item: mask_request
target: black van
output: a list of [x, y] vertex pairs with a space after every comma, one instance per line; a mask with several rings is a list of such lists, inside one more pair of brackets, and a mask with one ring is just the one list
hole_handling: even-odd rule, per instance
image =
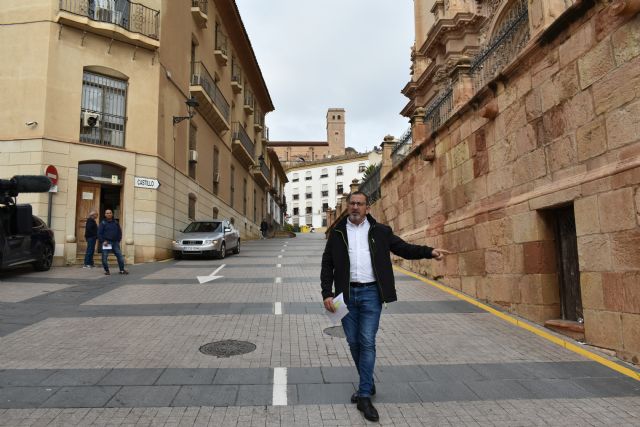
[[52, 264], [55, 245], [54, 232], [39, 218], [32, 215], [32, 205], [21, 205], [9, 204], [0, 206], [0, 269], [4, 269], [31, 263], [36, 271], [48, 271]]

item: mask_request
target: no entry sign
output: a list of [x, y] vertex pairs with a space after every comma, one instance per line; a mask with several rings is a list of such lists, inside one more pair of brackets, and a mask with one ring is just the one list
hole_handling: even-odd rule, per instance
[[58, 172], [55, 166], [49, 165], [46, 169], [45, 174], [51, 181], [52, 182], [52, 186], [56, 186], [57, 185], [58, 177]]

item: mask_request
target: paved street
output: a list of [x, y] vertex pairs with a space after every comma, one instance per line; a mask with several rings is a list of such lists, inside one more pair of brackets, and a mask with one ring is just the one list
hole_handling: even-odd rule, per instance
[[[323, 234], [305, 234], [293, 239], [276, 239], [244, 243], [241, 254], [221, 260], [185, 260], [130, 266], [130, 276], [103, 276], [101, 269], [57, 268], [43, 274], [24, 270], [0, 273], [0, 426], [93, 425], [337, 426], [369, 424], [349, 401], [358, 381], [344, 338], [329, 335], [323, 331], [332, 326], [324, 314], [319, 289], [320, 260], [325, 241]], [[552, 343], [415, 278], [396, 272], [399, 301], [384, 308], [377, 345], [376, 394], [373, 400], [381, 414], [380, 425], [452, 425], [456, 426], [601, 425], [632, 426], [640, 425], [640, 382]], [[252, 352], [225, 357], [204, 354], [198, 350], [205, 344], [226, 340], [243, 341], [256, 346]], [[200, 284], [197, 276], [208, 276], [223, 265], [216, 275], [224, 277]]]

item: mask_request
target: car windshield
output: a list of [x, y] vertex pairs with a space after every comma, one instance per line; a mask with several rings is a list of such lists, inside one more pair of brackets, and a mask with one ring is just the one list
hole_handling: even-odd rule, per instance
[[194, 222], [189, 225], [184, 231], [184, 233], [208, 233], [221, 231], [221, 222]]

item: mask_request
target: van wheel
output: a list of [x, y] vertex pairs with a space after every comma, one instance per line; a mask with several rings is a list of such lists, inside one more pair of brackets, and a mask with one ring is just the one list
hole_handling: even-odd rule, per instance
[[238, 239], [236, 248], [234, 248], [233, 253], [235, 254], [239, 254], [240, 252], [240, 247], [241, 243], [240, 239]]
[[53, 251], [51, 247], [47, 245], [42, 245], [40, 251], [39, 260], [33, 263], [33, 266], [36, 271], [47, 271], [51, 268], [53, 256]]
[[181, 260], [183, 257], [181, 252], [179, 251], [174, 251], [174, 259], [177, 260]]
[[222, 242], [221, 245], [220, 251], [218, 255], [219, 259], [224, 259], [226, 255], [226, 247], [225, 242]]

